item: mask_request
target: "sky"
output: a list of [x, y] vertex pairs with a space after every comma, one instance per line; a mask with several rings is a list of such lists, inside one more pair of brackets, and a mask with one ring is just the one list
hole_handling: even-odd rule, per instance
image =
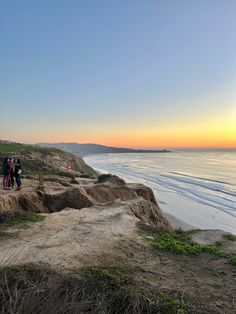
[[114, 146], [160, 148], [183, 147], [236, 147], [236, 0], [147, 0], [19, 0], [0, 0], [0, 138], [25, 143], [52, 142], [65, 142], [96, 143]]

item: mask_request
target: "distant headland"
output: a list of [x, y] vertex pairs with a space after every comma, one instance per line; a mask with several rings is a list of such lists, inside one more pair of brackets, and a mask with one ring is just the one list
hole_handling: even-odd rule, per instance
[[148, 149], [134, 149], [130, 148], [114, 147], [97, 144], [89, 143], [84, 144], [76, 143], [39, 143], [36, 145], [44, 147], [51, 147], [56, 148], [72, 153], [77, 154], [81, 156], [97, 154], [116, 153], [163, 153], [172, 152], [170, 151], [165, 149], [161, 150], [153, 149], [152, 150]]

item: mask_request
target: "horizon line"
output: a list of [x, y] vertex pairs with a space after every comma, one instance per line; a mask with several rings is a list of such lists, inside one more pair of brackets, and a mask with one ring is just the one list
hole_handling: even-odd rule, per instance
[[166, 147], [160, 146], [148, 146], [150, 147], [144, 146], [118, 146], [105, 144], [89, 142], [77, 142], [73, 141], [63, 142], [40, 142], [36, 143], [18, 142], [10, 140], [0, 139], [0, 143], [1, 141], [5, 142], [30, 145], [49, 144], [73, 144], [94, 145], [99, 145], [108, 147], [121, 148], [128, 149], [155, 150], [159, 150], [180, 149], [198, 149], [202, 150], [206, 149], [213, 150], [217, 149], [218, 150], [225, 150], [223, 149], [230, 150], [235, 150], [236, 146], [164, 146]]

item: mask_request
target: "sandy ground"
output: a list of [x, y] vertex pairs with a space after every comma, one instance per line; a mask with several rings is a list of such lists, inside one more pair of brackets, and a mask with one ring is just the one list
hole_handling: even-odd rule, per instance
[[106, 206], [96, 206], [79, 210], [75, 209], [66, 209], [56, 213], [46, 214], [46, 220], [42, 223], [34, 223], [29, 229], [13, 228], [10, 230], [17, 234], [17, 238], [10, 238], [1, 242], [0, 259], [0, 265], [7, 265], [31, 262], [46, 262], [61, 268], [78, 267], [82, 265], [84, 260], [93, 259], [93, 257], [108, 252], [113, 248], [114, 242], [122, 237], [127, 238], [131, 237], [134, 233], [135, 225], [138, 220], [128, 209], [124, 210], [127, 204], [122, 203]]
[[[18, 264], [32, 262], [45, 262], [58, 269], [66, 271], [86, 265], [109, 264], [119, 262], [129, 264], [135, 269], [135, 279], [142, 285], [153, 286], [153, 289], [173, 293], [195, 304], [193, 313], [228, 314], [236, 313], [236, 267], [229, 264], [225, 258], [218, 258], [203, 253], [197, 256], [188, 256], [174, 255], [167, 252], [154, 252], [149, 248], [149, 244], [137, 230], [138, 219], [126, 208], [125, 201], [108, 206], [96, 206], [80, 210], [68, 209], [52, 214], [43, 214], [47, 218], [42, 222], [32, 224], [29, 229], [14, 228], [10, 230], [17, 233], [17, 238], [10, 238], [6, 240], [1, 240], [0, 265]], [[214, 241], [219, 235], [218, 231], [211, 237], [211, 231], [205, 231], [209, 234], [200, 233], [197, 240], [204, 243], [208, 240]]]
[[[42, 214], [47, 217], [43, 222], [31, 224], [30, 228], [15, 227], [8, 230], [17, 236], [0, 240], [0, 266], [33, 262], [45, 262], [58, 269], [65, 271], [83, 266], [94, 265], [104, 263], [108, 265], [117, 261], [131, 265], [135, 270], [135, 276], [140, 285], [146, 285], [162, 291], [171, 292], [192, 302], [195, 306], [192, 313], [229, 314], [236, 313], [236, 267], [229, 264], [227, 259], [202, 253], [196, 256], [173, 255], [167, 252], [154, 252], [150, 249], [149, 244], [138, 231], [137, 224], [138, 220], [133, 214], [127, 202], [117, 202], [113, 204], [80, 209], [67, 209], [51, 214]], [[194, 240], [200, 243], [213, 243], [222, 239], [222, 232], [215, 230], [204, 230], [194, 235]], [[176, 229], [180, 227], [184, 230], [192, 229], [190, 226], [172, 216], [166, 215]], [[223, 250], [236, 254], [236, 242], [223, 241]], [[24, 187], [34, 190], [36, 186], [30, 186], [31, 182], [24, 180]], [[3, 193], [18, 193], [12, 190]], [[57, 189], [61, 189], [60, 184]]]

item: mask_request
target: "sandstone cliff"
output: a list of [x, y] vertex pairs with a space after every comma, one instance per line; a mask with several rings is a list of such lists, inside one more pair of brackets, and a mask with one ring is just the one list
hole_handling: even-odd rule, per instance
[[9, 239], [1, 243], [0, 261], [3, 257], [2, 264], [33, 262], [47, 262], [55, 266], [69, 267], [81, 264], [85, 259], [89, 260], [94, 257], [113, 250], [118, 240], [136, 237], [136, 225], [140, 222], [151, 225], [163, 230], [171, 230], [170, 224], [162, 214], [151, 189], [141, 185], [127, 184], [121, 179], [115, 176], [108, 175], [102, 180], [79, 180], [78, 184], [68, 184], [68, 180], [64, 177], [64, 182], [71, 186], [66, 186], [54, 181], [46, 181], [45, 186], [39, 190], [37, 180], [23, 180], [24, 189], [20, 192], [4, 191], [0, 196], [0, 216], [11, 215], [18, 212], [29, 211], [33, 212], [46, 213], [47, 217], [45, 221], [26, 230], [17, 230], [17, 239]]

